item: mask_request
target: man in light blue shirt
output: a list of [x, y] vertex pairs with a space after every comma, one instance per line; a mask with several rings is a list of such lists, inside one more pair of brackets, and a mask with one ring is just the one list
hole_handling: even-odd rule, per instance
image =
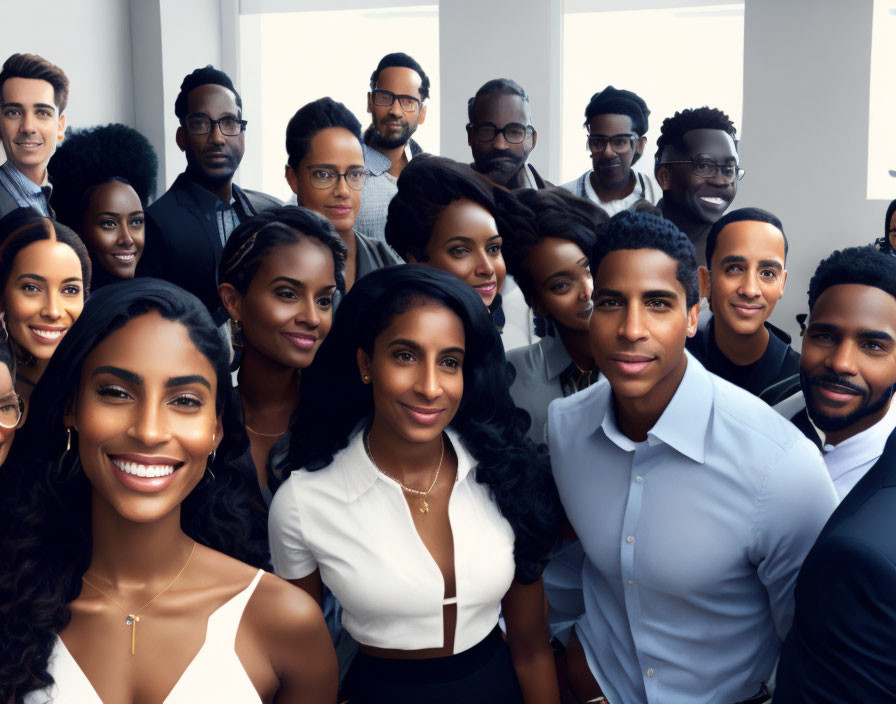
[[[550, 404], [549, 431], [554, 476], [570, 522], [587, 554], [583, 574], [586, 615], [575, 627], [593, 680], [572, 674], [584, 701], [602, 694], [613, 704], [656, 702], [663, 704], [733, 704], [757, 696], [772, 676], [781, 643], [792, 623], [794, 582], [804, 558], [836, 504], [836, 494], [818, 451], [797, 429], [752, 395], [706, 371], [684, 348], [686, 338], [696, 332], [698, 295], [694, 247], [671, 222], [643, 213], [625, 211], [614, 217], [593, 252], [594, 307], [589, 330], [596, 363], [608, 381]], [[572, 638], [570, 652], [573, 663], [579, 644]]]

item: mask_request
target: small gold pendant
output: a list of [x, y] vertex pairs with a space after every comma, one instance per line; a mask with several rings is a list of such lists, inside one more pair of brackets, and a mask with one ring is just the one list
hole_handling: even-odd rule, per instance
[[422, 498], [421, 500], [419, 509], [420, 513], [425, 514], [429, 512], [429, 505], [425, 498]]
[[129, 614], [126, 620], [126, 626], [131, 627], [132, 631], [131, 646], [131, 655], [135, 655], [135, 646], [136, 624], [140, 621], [140, 617], [134, 614]]

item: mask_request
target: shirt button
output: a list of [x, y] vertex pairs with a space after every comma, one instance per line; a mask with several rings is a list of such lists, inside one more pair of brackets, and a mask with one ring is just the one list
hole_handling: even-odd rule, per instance
[[634, 537], [630, 535], [626, 537], [626, 542], [630, 544], [631, 543], [633, 543], [634, 539]]
[[639, 476], [636, 476], [635, 481], [638, 483], [642, 483], [643, 481], [643, 477]]
[[628, 585], [633, 585], [633, 583], [634, 583], [632, 579], [628, 579], [627, 582]]
[[646, 673], [648, 677], [653, 677], [654, 673], [654, 672], [653, 668], [648, 668], [648, 671], [647, 669]]

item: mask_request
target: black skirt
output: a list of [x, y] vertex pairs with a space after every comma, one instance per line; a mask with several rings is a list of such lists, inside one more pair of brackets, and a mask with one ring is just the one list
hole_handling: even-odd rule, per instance
[[350, 704], [522, 704], [523, 700], [508, 648], [499, 631], [496, 627], [484, 640], [464, 652], [449, 656], [436, 658], [399, 660], [374, 657], [363, 653], [357, 654], [344, 681], [339, 701], [348, 700]]

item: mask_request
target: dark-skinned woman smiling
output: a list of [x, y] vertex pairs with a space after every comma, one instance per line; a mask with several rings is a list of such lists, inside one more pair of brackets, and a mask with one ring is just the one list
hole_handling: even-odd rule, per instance
[[[554, 542], [559, 513], [547, 460], [525, 437], [525, 418], [514, 406], [507, 389], [507, 373], [501, 340], [479, 295], [454, 276], [432, 268], [409, 264], [377, 270], [358, 281], [342, 302], [332, 330], [303, 381], [303, 399], [291, 428], [290, 462], [295, 469], [275, 494], [269, 518], [271, 552], [276, 572], [317, 597], [326, 584], [343, 606], [343, 625], [361, 647], [344, 681], [342, 695], [354, 704], [560, 704], [545, 618], [541, 565]], [[506, 622], [506, 643], [498, 628], [499, 608]]]

